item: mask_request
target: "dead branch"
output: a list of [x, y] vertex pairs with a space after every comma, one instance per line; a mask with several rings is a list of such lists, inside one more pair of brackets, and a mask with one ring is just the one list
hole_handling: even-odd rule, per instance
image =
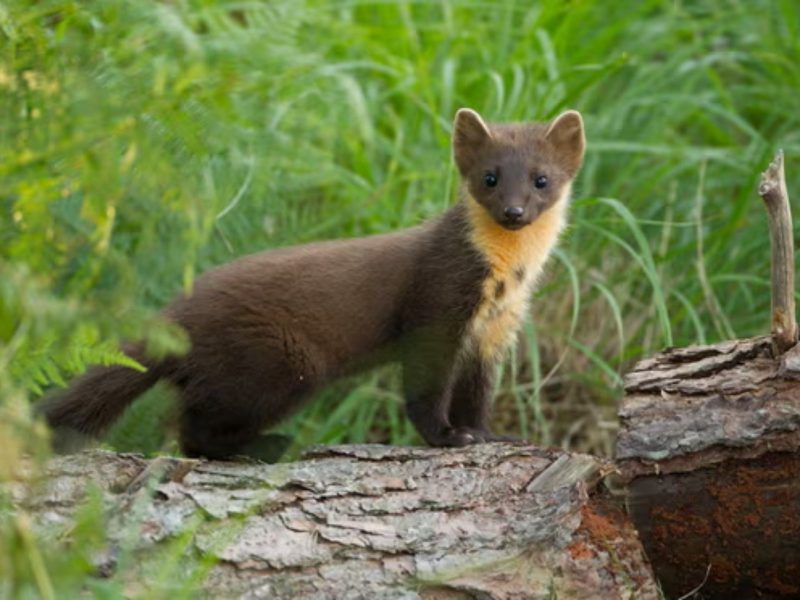
[[783, 352], [795, 345], [797, 338], [797, 329], [794, 292], [794, 279], [795, 265], [792, 221], [790, 204], [785, 180], [783, 152], [779, 151], [769, 167], [762, 174], [758, 190], [767, 210], [771, 242], [772, 302], [772, 334], [779, 352]]

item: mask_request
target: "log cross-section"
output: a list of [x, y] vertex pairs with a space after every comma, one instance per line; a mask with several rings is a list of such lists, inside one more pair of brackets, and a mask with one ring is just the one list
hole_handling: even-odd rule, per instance
[[625, 378], [625, 397], [620, 408], [621, 427], [617, 442], [617, 463], [627, 486], [628, 509], [667, 598], [678, 598], [703, 583], [702, 598], [800, 598], [800, 389], [800, 348], [796, 346], [780, 356], [774, 356], [771, 336], [710, 345], [672, 349], [640, 362]]

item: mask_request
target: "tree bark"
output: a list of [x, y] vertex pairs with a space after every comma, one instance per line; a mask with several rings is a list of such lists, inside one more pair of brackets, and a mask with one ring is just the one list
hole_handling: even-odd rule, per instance
[[199, 555], [218, 557], [202, 585], [215, 597], [316, 598], [623, 598], [654, 599], [659, 597], [635, 531], [605, 491], [601, 481], [614, 467], [588, 456], [515, 444], [483, 444], [460, 449], [436, 449], [366, 445], [315, 448], [302, 461], [277, 465], [144, 458], [96, 451], [57, 458], [49, 464], [41, 489], [18, 484], [13, 493], [17, 509], [27, 511], [40, 531], [69, 530], [77, 509], [92, 483], [99, 487], [109, 519], [107, 532], [109, 548], [97, 565], [99, 573], [111, 574], [121, 550], [128, 543], [142, 560], [169, 541], [185, 534]]
[[621, 426], [617, 446], [617, 463], [628, 489], [628, 507], [658, 578], [668, 598], [678, 597], [703, 583], [701, 593], [703, 598], [800, 598], [800, 374], [800, 345], [776, 357], [772, 337], [764, 337], [670, 350], [639, 363], [625, 379], [625, 396], [620, 409]]

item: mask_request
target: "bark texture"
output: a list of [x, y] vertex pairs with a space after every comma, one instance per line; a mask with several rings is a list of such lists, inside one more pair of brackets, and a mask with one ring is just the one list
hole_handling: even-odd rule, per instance
[[625, 397], [620, 408], [621, 426], [617, 447], [618, 466], [628, 486], [628, 507], [658, 578], [669, 598], [681, 596], [703, 582], [701, 598], [743, 598], [800, 597], [800, 368], [800, 346], [775, 357], [772, 337], [760, 337], [712, 345], [671, 349], [639, 363], [625, 379]]
[[[132, 541], [141, 556], [179, 535], [188, 535], [199, 554], [219, 557], [203, 584], [213, 596], [260, 598], [657, 598], [657, 590], [634, 529], [604, 491], [601, 482], [610, 469], [609, 464], [587, 456], [512, 444], [483, 444], [460, 449], [431, 449], [369, 445], [316, 448], [301, 461], [278, 465], [143, 458], [95, 451], [59, 458], [50, 463], [40, 489], [19, 486], [13, 490], [16, 505], [29, 511], [40, 529], [52, 532], [67, 531], [91, 482], [99, 486], [109, 519], [108, 536], [112, 550]], [[110, 550], [100, 559], [99, 573], [113, 572], [116, 553]]]

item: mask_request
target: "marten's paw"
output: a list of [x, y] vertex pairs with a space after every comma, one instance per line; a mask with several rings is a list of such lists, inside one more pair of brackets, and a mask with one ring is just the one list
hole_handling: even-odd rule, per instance
[[482, 440], [476, 435], [478, 431], [463, 427], [455, 428], [449, 427], [441, 430], [434, 435], [425, 436], [428, 444], [435, 447], [461, 447], [480, 442]]
[[433, 446], [458, 447], [479, 443], [496, 442], [523, 442], [523, 440], [509, 436], [498, 435], [486, 430], [464, 427], [454, 427], [442, 430], [435, 438], [426, 440]]
[[459, 427], [447, 427], [440, 430], [434, 435], [430, 435], [426, 436], [426, 440], [429, 445], [436, 447], [461, 447], [473, 444], [495, 442], [499, 442], [519, 444], [527, 444], [528, 442], [519, 438], [511, 436], [495, 434], [486, 429], [481, 429], [461, 426]]

